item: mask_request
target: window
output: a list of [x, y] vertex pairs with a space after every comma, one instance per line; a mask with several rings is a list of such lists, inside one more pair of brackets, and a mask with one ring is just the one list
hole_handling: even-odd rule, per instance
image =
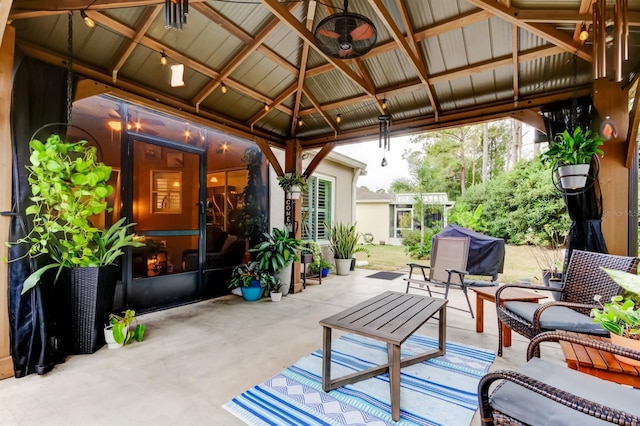
[[182, 172], [151, 171], [152, 187], [151, 191], [152, 209], [152, 213], [181, 213], [182, 189]]
[[309, 180], [309, 184], [308, 193], [303, 197], [302, 212], [302, 221], [303, 225], [302, 234], [302, 239], [310, 239], [315, 241], [328, 239], [326, 233], [323, 223], [331, 224], [333, 211], [333, 190], [334, 182], [331, 180], [312, 176]]

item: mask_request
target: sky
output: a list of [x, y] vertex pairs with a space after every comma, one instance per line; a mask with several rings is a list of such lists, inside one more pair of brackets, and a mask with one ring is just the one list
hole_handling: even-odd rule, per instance
[[[408, 165], [406, 161], [402, 159], [402, 154], [406, 148], [419, 149], [421, 145], [408, 143], [410, 137], [399, 137], [391, 139], [389, 151], [379, 148], [379, 140], [347, 145], [342, 145], [335, 148], [335, 151], [353, 158], [367, 164], [366, 170], [367, 176], [360, 176], [358, 180], [358, 187], [365, 186], [372, 191], [383, 189], [388, 192], [392, 181], [400, 177], [410, 178], [408, 171]], [[383, 156], [387, 161], [387, 167], [381, 167]]]

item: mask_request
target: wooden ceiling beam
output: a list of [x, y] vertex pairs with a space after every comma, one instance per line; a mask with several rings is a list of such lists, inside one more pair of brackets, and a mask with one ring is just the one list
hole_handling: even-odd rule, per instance
[[[516, 111], [539, 108], [549, 103], [569, 99], [576, 96], [585, 96], [591, 94], [592, 90], [591, 84], [576, 88], [550, 93], [546, 93], [540, 96], [521, 98], [517, 106], [511, 101], [473, 107], [465, 110], [448, 113], [443, 113], [437, 122], [434, 117], [415, 118], [403, 120], [396, 120], [390, 130], [391, 137], [409, 135], [434, 130], [438, 130], [487, 121], [491, 121], [502, 118], [509, 117]], [[344, 144], [367, 141], [378, 137], [378, 126], [374, 125], [350, 131], [344, 131], [335, 137], [328, 136], [312, 138], [301, 141], [304, 150], [321, 147], [326, 143], [333, 142], [339, 145]]]
[[262, 4], [270, 10], [275, 15], [279, 18], [304, 40], [308, 42], [318, 53], [336, 68], [342, 72], [345, 76], [363, 91], [371, 96], [375, 96], [375, 92], [373, 88], [368, 86], [354, 71], [342, 62], [331, 57], [318, 48], [314, 42], [313, 34], [300, 22], [277, 0], [261, 0]]
[[155, 19], [162, 9], [162, 6], [157, 6], [153, 7], [147, 7], [138, 21], [136, 33], [132, 39], [125, 38], [120, 49], [120, 53], [114, 61], [110, 69], [112, 76], [112, 80], [115, 84], [117, 81], [117, 74], [126, 61], [130, 56], [137, 45], [144, 36]]
[[307, 166], [303, 174], [305, 176], [309, 176], [316, 170], [319, 165], [327, 156], [334, 148], [337, 145], [333, 142], [328, 142], [323, 144], [320, 150], [314, 157]]
[[401, 19], [405, 29], [406, 34], [405, 35], [406, 40], [414, 55], [419, 55], [419, 51], [416, 40], [413, 33], [412, 26], [407, 10], [402, 0], [396, 0], [396, 6], [400, 14]]
[[[219, 79], [214, 79], [208, 84], [193, 98], [192, 102], [199, 110], [199, 105], [217, 88], [220, 86], [221, 82], [225, 79], [243, 63], [245, 59], [255, 51], [281, 22], [277, 17], [273, 17], [263, 28], [255, 38], [248, 36], [248, 39], [242, 41], [246, 44], [245, 48], [230, 61], [219, 73]], [[201, 13], [206, 17], [215, 17], [214, 21], [229, 31], [229, 28], [233, 28], [235, 32], [231, 34], [244, 34], [244, 31], [228, 20], [208, 5], [204, 4], [196, 4], [193, 8]], [[296, 7], [300, 4], [293, 3], [289, 7]], [[218, 21], [222, 19], [223, 24]]]
[[441, 34], [457, 29], [491, 18], [493, 15], [489, 12], [478, 8], [477, 10], [471, 11], [434, 24], [421, 30], [415, 31], [414, 36], [416, 41], [421, 41], [427, 38], [434, 37]]
[[519, 16], [519, 10], [513, 7], [508, 7], [489, 0], [466, 0], [470, 3], [476, 6], [492, 13], [496, 16], [506, 21], [516, 25], [564, 49], [569, 52], [574, 53], [583, 59], [589, 62], [593, 62], [593, 58], [592, 49], [575, 42], [572, 38], [565, 33], [548, 24], [525, 22]]
[[[309, 41], [303, 40], [302, 48], [300, 59], [294, 106], [294, 111], [291, 117], [290, 127], [290, 131], [289, 133], [290, 137], [294, 137], [297, 124], [298, 126], [298, 119], [303, 91], [305, 75], [309, 51]], [[306, 29], [310, 31], [313, 26], [313, 22], [316, 10], [317, 2], [312, 0], [308, 4], [306, 24]], [[323, 112], [320, 109], [319, 112]]]
[[[561, 9], [557, 10], [553, 9], [518, 9], [518, 19], [524, 22], [531, 23], [566, 24], [573, 24], [580, 25], [584, 22], [588, 24], [592, 24], [592, 15], [589, 9], [592, 0], [582, 0], [579, 11]], [[628, 11], [629, 26], [640, 26], [640, 12], [636, 11]], [[586, 8], [582, 7], [586, 2]]]
[[[405, 37], [401, 32], [387, 8], [382, 2], [382, 0], [369, 0], [370, 5], [378, 15], [381, 20], [385, 25], [400, 48], [402, 52], [408, 59], [423, 84], [437, 119], [439, 112], [439, 105], [436, 99], [429, 81], [426, 66], [412, 49]], [[408, 27], [408, 32], [412, 29]]]
[[512, 24], [512, 54], [513, 94], [514, 102], [518, 102], [519, 92], [519, 62], [518, 58], [519, 46], [519, 28], [514, 24]]
[[[295, 93], [297, 86], [297, 82], [292, 84], [279, 95], [268, 105], [270, 110], [281, 107], [282, 102]], [[269, 112], [262, 108], [253, 116], [247, 122], [249, 126], [254, 126], [256, 122], [266, 116]], [[293, 110], [289, 109], [289, 115], [293, 115]]]
[[339, 131], [339, 130], [336, 124], [326, 112], [314, 96], [308, 91], [303, 89], [305, 96], [307, 97], [314, 107], [321, 115], [327, 124], [331, 127], [336, 135]]

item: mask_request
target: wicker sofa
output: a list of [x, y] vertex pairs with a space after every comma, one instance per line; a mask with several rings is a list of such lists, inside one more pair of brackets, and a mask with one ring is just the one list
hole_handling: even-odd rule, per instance
[[[550, 331], [535, 336], [529, 344], [527, 357], [528, 361], [519, 372], [504, 370], [493, 371], [483, 377], [478, 386], [478, 396], [482, 425], [577, 425], [612, 424], [631, 425], [640, 424], [640, 390], [627, 387], [576, 371], [559, 364], [546, 361], [534, 356], [539, 350], [539, 343], [547, 341], [565, 341], [577, 343], [634, 359], [640, 360], [640, 352], [595, 340], [579, 338], [560, 331]], [[490, 386], [497, 381], [501, 381], [490, 394]]]

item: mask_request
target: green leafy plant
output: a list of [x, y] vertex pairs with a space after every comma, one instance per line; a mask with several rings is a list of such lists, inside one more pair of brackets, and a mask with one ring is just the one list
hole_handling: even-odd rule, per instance
[[249, 287], [252, 281], [260, 281], [261, 286], [270, 289], [276, 290], [279, 286], [279, 284], [273, 275], [269, 270], [263, 269], [258, 261], [253, 261], [246, 264], [240, 264], [233, 269], [229, 284], [229, 288]]
[[360, 237], [360, 233], [356, 231], [356, 224], [350, 225], [339, 222], [332, 225], [324, 224], [327, 231], [331, 249], [333, 251], [335, 259], [351, 259], [356, 252], [365, 252], [369, 257], [369, 250], [363, 246], [358, 246], [358, 242]]
[[23, 284], [22, 295], [36, 285], [46, 270], [57, 268], [56, 278], [64, 267], [96, 267], [113, 264], [127, 246], [142, 246], [128, 230], [133, 224], [125, 224], [127, 218], [122, 218], [106, 230], [97, 229], [91, 222], [91, 217], [107, 211], [106, 198], [113, 193], [113, 187], [107, 184], [112, 171], [111, 167], [97, 161], [96, 149], [87, 145], [88, 141], [66, 142], [53, 133], [44, 143], [36, 139], [29, 142], [31, 150], [28, 181], [31, 187], [31, 204], [26, 210], [26, 214], [32, 216], [33, 228], [28, 235], [9, 245], [26, 243], [30, 247], [25, 255], [34, 258], [46, 254], [52, 262], [38, 269], [27, 278]]
[[583, 131], [580, 127], [576, 127], [572, 135], [566, 130], [561, 134], [557, 135], [556, 140], [549, 144], [548, 150], [542, 154], [542, 161], [553, 168], [561, 166], [583, 164], [589, 164], [594, 154], [603, 156], [603, 152], [599, 147], [605, 142], [601, 137], [590, 130]]
[[316, 264], [314, 263], [310, 264], [310, 270], [314, 273], [319, 273], [321, 270], [325, 269], [332, 270], [334, 265], [328, 262], [324, 259], [323, 259]]
[[290, 237], [287, 231], [276, 228], [274, 228], [272, 234], [267, 233], [263, 233], [264, 240], [248, 251], [256, 253], [256, 260], [259, 264], [261, 269], [275, 274], [283, 270], [289, 263], [298, 259], [297, 253], [301, 246], [300, 240]]
[[309, 267], [310, 267], [313, 272], [314, 268], [318, 268], [320, 264], [321, 252], [320, 247], [315, 241], [311, 240], [302, 240], [300, 243], [302, 254], [308, 253], [312, 255], [313, 260]]
[[299, 187], [301, 192], [306, 192], [308, 188], [307, 177], [293, 173], [288, 173], [282, 176], [278, 176], [277, 179], [279, 184], [284, 191], [290, 192], [291, 188], [295, 186]]
[[619, 295], [612, 297], [610, 302], [602, 304], [600, 295], [597, 295], [593, 298], [600, 304], [601, 308], [595, 308], [591, 310], [591, 315], [594, 323], [598, 323], [605, 329], [612, 333], [632, 339], [640, 340], [640, 276], [634, 274], [616, 270], [602, 268], [612, 279], [626, 291], [625, 296]]
[[[109, 315], [109, 323], [112, 327], [114, 340], [119, 344], [126, 345], [135, 339], [135, 340], [139, 342], [143, 341], [145, 330], [146, 332], [146, 326], [137, 322], [135, 311], [128, 308], [121, 316], [113, 313]], [[134, 321], [136, 324], [132, 331], [131, 325]], [[125, 328], [128, 330], [125, 336]]]

